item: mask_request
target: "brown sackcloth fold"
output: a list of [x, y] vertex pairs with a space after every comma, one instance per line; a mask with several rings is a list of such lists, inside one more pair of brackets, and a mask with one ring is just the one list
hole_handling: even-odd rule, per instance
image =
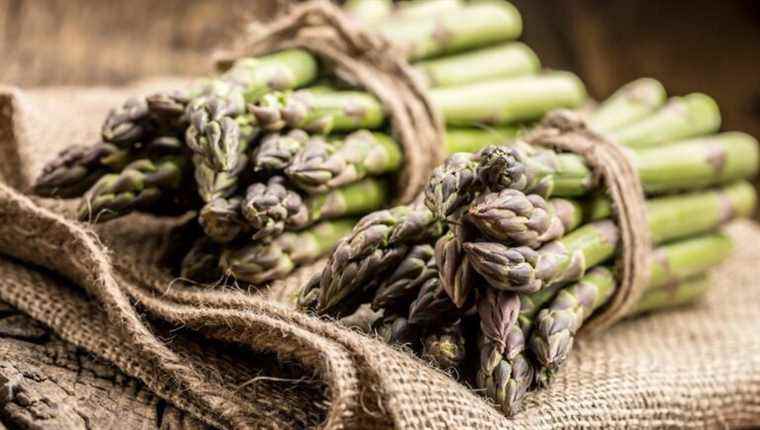
[[646, 216], [646, 203], [642, 185], [636, 169], [626, 150], [618, 144], [608, 141], [589, 130], [580, 115], [568, 110], [560, 110], [548, 113], [539, 126], [524, 137], [526, 143], [579, 154], [583, 156], [595, 174], [595, 181], [604, 187], [612, 200], [615, 220], [621, 232], [621, 252], [618, 258], [616, 275], [618, 286], [607, 304], [590, 319], [581, 329], [585, 332], [599, 332], [624, 318], [638, 301], [649, 280], [652, 245], [651, 237]]
[[328, 69], [343, 80], [366, 89], [377, 97], [383, 105], [390, 122], [392, 134], [401, 145], [404, 152], [404, 165], [399, 176], [397, 199], [400, 203], [408, 203], [421, 191], [430, 172], [442, 160], [444, 127], [442, 118], [429, 100], [422, 78], [407, 62], [404, 48], [392, 44], [379, 35], [366, 31], [342, 12], [338, 6], [327, 0], [313, 0], [293, 7], [272, 23], [251, 22], [248, 27], [248, 34], [238, 39], [236, 46], [218, 55], [218, 65], [223, 68], [236, 59], [244, 56], [268, 53], [286, 48], [303, 48], [318, 56]]
[[320, 425], [330, 428], [525, 428], [602, 427], [606, 428], [751, 426], [760, 423], [760, 322], [760, 285], [757, 281], [759, 227], [741, 222], [728, 230], [739, 244], [735, 257], [715, 274], [715, 285], [702, 305], [622, 323], [601, 335], [579, 339], [569, 362], [549, 389], [529, 395], [526, 411], [509, 421], [477, 395], [414, 358], [350, 330], [295, 312], [287, 302], [294, 286], [321, 267], [322, 261], [302, 269], [294, 276], [261, 291], [213, 290], [189, 286], [173, 279], [158, 261], [174, 221], [135, 215], [91, 228], [71, 220], [72, 203], [26, 197], [23, 192], [48, 158], [68, 144], [93, 142], [108, 108], [119, 104], [129, 95], [174, 86], [177, 82], [163, 81], [119, 90], [64, 88], [25, 92], [0, 88], [0, 227], [0, 294], [1, 298], [49, 326], [65, 339], [105, 359], [140, 380], [160, 396], [206, 422], [224, 428], [298, 428]]

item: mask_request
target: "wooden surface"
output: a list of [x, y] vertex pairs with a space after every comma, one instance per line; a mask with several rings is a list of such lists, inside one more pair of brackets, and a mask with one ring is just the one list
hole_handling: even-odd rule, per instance
[[149, 392], [140, 382], [126, 376], [110, 365], [80, 349], [65, 342], [32, 320], [0, 301], [0, 429], [80, 429], [84, 430], [101, 429], [189, 429], [202, 429], [206, 427]]

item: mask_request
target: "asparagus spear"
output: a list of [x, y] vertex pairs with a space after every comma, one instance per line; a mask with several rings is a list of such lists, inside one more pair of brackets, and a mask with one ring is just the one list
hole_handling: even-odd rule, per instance
[[439, 276], [433, 257], [435, 251], [429, 243], [413, 246], [391, 273], [387, 277], [383, 277], [383, 281], [376, 290], [372, 303], [372, 310], [384, 309], [393, 311], [407, 309], [409, 305], [417, 296], [421, 284], [433, 277]]
[[443, 225], [435, 220], [431, 212], [420, 205], [402, 206], [371, 213], [360, 220], [349, 235], [339, 242], [329, 258], [321, 279], [318, 314], [330, 314], [342, 303], [362, 291], [363, 287], [382, 274], [396, 266], [406, 254], [410, 246], [429, 243], [442, 234]]
[[220, 266], [226, 274], [234, 277], [239, 280], [259, 284], [265, 283], [285, 276], [294, 270], [297, 265], [315, 260], [333, 248], [340, 238], [348, 234], [353, 226], [354, 221], [350, 219], [339, 220], [322, 222], [308, 229], [299, 232], [285, 233], [270, 243], [258, 243], [237, 247], [231, 247], [224, 250], [221, 257]]
[[274, 237], [286, 230], [297, 230], [322, 220], [366, 213], [382, 208], [390, 199], [387, 182], [380, 179], [370, 178], [332, 190], [324, 194], [314, 195], [305, 200], [297, 193], [288, 189], [281, 177], [272, 177], [268, 184], [258, 183], [249, 186], [242, 208], [243, 214], [254, 231], [253, 240], [259, 240]]
[[415, 60], [437, 56], [444, 54], [493, 44], [517, 38], [522, 31], [522, 22], [519, 12], [508, 2], [484, 2], [466, 6], [437, 16], [424, 16], [383, 22], [376, 30], [407, 52], [410, 59]]
[[[518, 292], [534, 292], [556, 283], [564, 283], [579, 279], [587, 269], [612, 257], [618, 245], [619, 235], [617, 226], [611, 221], [606, 220], [588, 224], [558, 240], [550, 243], [537, 250], [526, 247], [511, 248], [500, 243], [490, 242], [468, 242], [463, 244], [463, 249], [474, 269], [484, 277], [494, 288]], [[685, 237], [712, 229], [730, 219], [749, 215], [755, 206], [756, 198], [753, 188], [746, 182], [740, 182], [720, 189], [654, 199], [647, 204], [648, 222], [654, 243]]]
[[604, 134], [610, 139], [618, 143], [634, 148], [652, 147], [661, 143], [709, 134], [717, 131], [720, 127], [721, 117], [718, 105], [711, 97], [700, 93], [695, 93], [682, 97], [675, 97], [670, 99], [667, 104], [652, 115], [646, 117], [640, 121]]
[[464, 334], [459, 320], [453, 324], [435, 328], [425, 335], [422, 341], [422, 351], [421, 358], [438, 368], [444, 370], [456, 369], [460, 367], [466, 356], [466, 346]]
[[51, 162], [47, 164], [33, 186], [33, 191], [38, 195], [48, 197], [56, 196], [66, 198], [80, 196], [106, 174], [120, 170], [128, 163], [129, 156], [127, 151], [119, 148], [112, 144], [103, 141], [91, 146], [75, 145], [65, 149]]
[[541, 67], [539, 58], [528, 46], [520, 42], [511, 42], [506, 44], [490, 47], [437, 59], [420, 62], [414, 65], [417, 70], [421, 72], [425, 79], [427, 86], [431, 88], [461, 85], [490, 80], [537, 74]]
[[291, 162], [293, 158], [304, 146], [309, 138], [308, 134], [299, 129], [294, 129], [284, 135], [277, 133], [270, 133], [263, 138], [253, 153], [251, 163], [255, 171], [280, 172], [284, 170]]
[[[730, 132], [697, 139], [683, 141], [658, 147], [637, 150], [630, 153], [646, 193], [651, 193], [700, 188], [751, 176], [758, 171], [758, 144], [754, 138], [743, 133]], [[584, 195], [594, 189], [592, 174], [580, 156], [572, 154], [555, 154], [549, 151], [541, 151], [531, 156], [511, 147], [490, 147], [480, 151], [479, 164], [475, 166], [474, 161], [467, 165], [468, 175], [476, 168], [479, 182], [473, 179], [474, 186], [466, 193], [470, 195], [485, 185], [494, 190], [509, 188], [540, 194], [567, 197]], [[433, 207], [451, 207], [444, 202], [457, 198], [455, 189], [444, 189], [428, 187], [429, 203]], [[452, 209], [442, 209], [438, 212], [450, 212]], [[433, 179], [439, 174], [434, 171]]]
[[628, 316], [631, 317], [656, 310], [675, 307], [690, 304], [701, 298], [711, 285], [709, 275], [705, 274], [701, 274], [691, 278], [679, 281], [677, 284], [653, 289], [646, 291], [635, 307]]
[[125, 167], [123, 171], [117, 174], [109, 174], [102, 177], [92, 188], [84, 198], [79, 208], [78, 215], [81, 220], [91, 219], [98, 221], [105, 221], [136, 210], [142, 210], [158, 213], [180, 214], [188, 209], [187, 202], [180, 202], [182, 195], [179, 191], [186, 175], [186, 159], [176, 156], [168, 156], [155, 161], [144, 159], [136, 160]]
[[[535, 327], [530, 338], [530, 346], [541, 367], [540, 382], [547, 385], [553, 375], [566, 359], [572, 347], [575, 335], [585, 321], [596, 310], [605, 304], [614, 291], [615, 284], [612, 272], [604, 267], [599, 267], [592, 270], [577, 283], [562, 288], [550, 304], [538, 313]], [[679, 281], [701, 273], [717, 265], [729, 256], [732, 246], [730, 238], [721, 234], [708, 234], [662, 246], [656, 250], [652, 263], [650, 280], [647, 289], [653, 289], [669, 285], [676, 285]]]
[[598, 133], [608, 133], [646, 118], [652, 114], [665, 103], [667, 97], [665, 89], [660, 82], [650, 78], [641, 78], [623, 86], [614, 93], [589, 115], [587, 122], [588, 127]]
[[297, 155], [285, 171], [286, 175], [301, 188], [311, 193], [322, 193], [343, 185], [357, 181], [368, 176], [373, 176], [395, 171], [401, 167], [402, 157], [400, 146], [386, 135], [364, 131], [359, 131], [351, 134], [339, 143], [313, 140], [309, 142], [302, 152]]
[[255, 104], [251, 104], [247, 107], [256, 119], [256, 124], [263, 129], [271, 131], [277, 131], [286, 127], [302, 129], [310, 133], [327, 134], [333, 131], [341, 131], [363, 129], [375, 129], [380, 127], [385, 120], [382, 104], [371, 94], [358, 91], [335, 91], [329, 92], [305, 90], [301, 90], [290, 93], [271, 93], [264, 96]]

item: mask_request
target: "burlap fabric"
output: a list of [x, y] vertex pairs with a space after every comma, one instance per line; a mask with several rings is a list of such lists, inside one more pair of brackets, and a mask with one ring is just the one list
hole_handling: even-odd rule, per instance
[[0, 95], [0, 254], [0, 298], [46, 324], [67, 340], [102, 357], [143, 382], [162, 397], [204, 421], [223, 428], [283, 428], [322, 425], [329, 428], [417, 428], [694, 427], [747, 426], [760, 423], [760, 321], [755, 315], [760, 306], [760, 287], [756, 280], [760, 229], [745, 222], [729, 229], [739, 244], [735, 257], [716, 274], [716, 285], [700, 306], [621, 323], [606, 333], [579, 341], [569, 362], [550, 389], [529, 396], [527, 410], [510, 421], [474, 393], [416, 359], [348, 329], [298, 313], [290, 307], [294, 287], [320, 267], [322, 262], [303, 269], [292, 277], [260, 291], [211, 290], [190, 286], [173, 279], [159, 262], [169, 229], [176, 221], [136, 215], [93, 228], [71, 221], [71, 203], [26, 197], [24, 191], [47, 159], [67, 144], [94, 142], [107, 109], [122, 102], [128, 95], [174, 85], [175, 81], [160, 81], [120, 90], [65, 88], [29, 91], [5, 89]]

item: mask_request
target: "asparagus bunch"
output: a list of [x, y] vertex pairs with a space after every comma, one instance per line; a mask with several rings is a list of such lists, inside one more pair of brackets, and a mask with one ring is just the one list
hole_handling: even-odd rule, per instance
[[[344, 316], [366, 303], [382, 313], [373, 328], [389, 343], [406, 343], [425, 358], [455, 372], [483, 390], [508, 415], [518, 412], [529, 389], [547, 385], [571, 352], [574, 339], [583, 324], [613, 296], [618, 284], [609, 263], [620, 250], [620, 235], [612, 217], [612, 203], [602, 192], [582, 157], [524, 145], [518, 140], [509, 144], [491, 146], [469, 153], [455, 153], [433, 173], [418, 204], [367, 215], [347, 238], [338, 243], [321, 278], [312, 282], [301, 305], [323, 315]], [[658, 247], [654, 252], [649, 283], [634, 314], [693, 302], [707, 289], [706, 272], [729, 257], [730, 239], [713, 231], [733, 218], [749, 216], [756, 206], [755, 190], [744, 180], [758, 173], [758, 146], [753, 137], [740, 133], [718, 133], [720, 114], [712, 99], [699, 93], [668, 100], [660, 83], [646, 78], [623, 87], [586, 117], [589, 128], [626, 146], [647, 193], [647, 217], [651, 236]]]
[[[132, 98], [109, 114], [102, 128], [102, 141], [93, 146], [69, 148], [46, 167], [34, 187], [37, 194], [70, 198], [84, 196], [78, 217], [89, 222], [107, 221], [136, 211], [165, 216], [195, 211], [200, 229], [177, 243], [181, 275], [202, 282], [235, 280], [261, 284], [290, 273], [296, 266], [319, 256], [293, 257], [285, 245], [295, 234], [308, 235], [312, 248], [323, 254], [336, 245], [338, 234], [310, 234], [318, 226], [337, 224], [388, 206], [394, 194], [392, 177], [400, 173], [405, 155], [389, 129], [388, 114], [376, 96], [335, 78], [313, 54], [301, 49], [288, 49], [255, 58], [243, 58], [233, 62], [218, 76], [181, 89]], [[527, 122], [537, 120], [550, 109], [580, 107], [586, 100], [585, 88], [575, 75], [565, 72], [543, 72], [535, 52], [516, 40], [522, 29], [521, 15], [510, 4], [501, 2], [466, 4], [457, 0], [422, 0], [394, 7], [371, 0], [347, 4], [346, 10], [395, 43], [405, 52], [422, 81], [428, 85], [430, 99], [444, 115], [448, 125], [445, 142], [449, 152], [473, 151], [514, 138]], [[395, 252], [377, 248], [372, 257], [391, 262], [415, 246], [420, 239], [400, 237]], [[345, 257], [360, 264], [360, 255]], [[444, 228], [437, 221], [431, 230]], [[400, 236], [414, 233], [398, 230]]]

